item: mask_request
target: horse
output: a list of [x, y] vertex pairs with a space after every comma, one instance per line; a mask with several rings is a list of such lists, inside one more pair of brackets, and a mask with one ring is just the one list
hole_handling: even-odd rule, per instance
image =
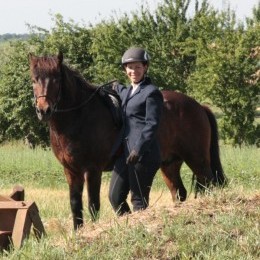
[[[36, 112], [39, 120], [48, 123], [50, 135], [50, 140], [52, 151], [63, 167], [69, 189], [71, 211], [73, 218], [74, 229], [76, 230], [83, 225], [83, 215], [82, 194], [85, 183], [88, 195], [88, 208], [93, 220], [97, 217], [100, 206], [100, 192], [102, 172], [107, 170], [112, 161], [111, 152], [120, 129], [116, 125], [111, 112], [101, 95], [99, 95], [99, 87], [93, 85], [87, 81], [77, 72], [63, 62], [63, 53], [52, 56], [37, 56], [29, 54], [30, 73], [32, 81]], [[185, 162], [192, 171], [196, 181], [196, 188], [203, 190], [212, 185], [224, 185], [226, 178], [223, 171], [220, 159], [217, 123], [214, 115], [209, 108], [201, 105], [191, 97], [176, 91], [162, 91], [164, 102], [161, 121], [158, 131], [162, 159], [161, 170], [163, 178], [171, 193], [172, 199], [186, 200], [187, 192], [180, 175], [181, 165]]]

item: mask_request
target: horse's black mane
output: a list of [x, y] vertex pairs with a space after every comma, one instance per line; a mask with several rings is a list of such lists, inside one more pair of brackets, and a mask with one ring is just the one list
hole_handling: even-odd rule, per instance
[[76, 70], [70, 67], [63, 63], [62, 66], [62, 78], [65, 79], [65, 77], [67, 81], [71, 81], [71, 84], [72, 86], [74, 81], [76, 83], [73, 85], [76, 85], [83, 89], [85, 88], [95, 90], [97, 87], [91, 84]]

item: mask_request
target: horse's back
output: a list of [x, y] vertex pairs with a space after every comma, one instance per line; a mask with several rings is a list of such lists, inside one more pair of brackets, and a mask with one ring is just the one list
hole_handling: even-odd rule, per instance
[[163, 112], [159, 131], [159, 135], [162, 155], [163, 159], [167, 159], [170, 154], [185, 160], [185, 157], [191, 157], [195, 154], [207, 153], [210, 146], [210, 135], [211, 133], [209, 121], [204, 109], [196, 100], [182, 93], [174, 91], [162, 91], [164, 102]]

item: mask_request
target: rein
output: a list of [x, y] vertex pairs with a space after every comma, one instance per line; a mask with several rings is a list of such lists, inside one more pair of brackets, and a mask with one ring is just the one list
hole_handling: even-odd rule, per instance
[[[74, 111], [81, 108], [89, 103], [96, 94], [100, 89], [117, 81], [118, 80], [114, 80], [97, 87], [96, 89], [89, 97], [89, 98], [84, 101], [80, 104], [76, 106], [70, 108], [64, 109], [57, 109], [58, 102], [60, 101], [61, 91], [61, 86], [60, 84], [59, 89], [57, 99], [54, 105], [53, 113], [61, 113]], [[47, 99], [47, 96], [43, 95], [39, 95], [41, 96], [35, 97], [36, 102], [35, 103], [36, 105], [37, 100], [42, 97], [46, 97]]]
[[94, 97], [101, 87], [105, 86], [103, 85], [101, 86], [100, 86], [97, 88], [96, 89], [89, 97], [89, 98], [80, 104], [74, 107], [73, 107], [66, 109], [57, 109], [57, 102], [54, 110], [55, 113], [60, 113], [74, 111], [86, 105], [87, 105], [88, 102]]

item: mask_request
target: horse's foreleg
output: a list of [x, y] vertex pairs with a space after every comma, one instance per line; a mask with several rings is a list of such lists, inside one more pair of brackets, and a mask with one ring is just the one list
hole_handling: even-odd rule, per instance
[[70, 170], [65, 169], [65, 174], [69, 185], [70, 197], [70, 201], [71, 209], [73, 217], [74, 230], [76, 230], [83, 225], [83, 214], [82, 195], [84, 183], [84, 179], [82, 175], [80, 174], [76, 175], [76, 174], [69, 171]]
[[102, 172], [95, 171], [91, 171], [91, 172], [86, 173], [85, 177], [86, 181], [88, 196], [88, 208], [91, 215], [93, 221], [95, 221], [97, 219], [99, 210], [100, 210], [100, 196], [101, 180]]
[[180, 161], [175, 161], [168, 165], [165, 165], [161, 166], [162, 175], [166, 184], [168, 187], [171, 193], [173, 201], [174, 200], [176, 200], [176, 198], [182, 201], [186, 200], [187, 194], [187, 192], [183, 184], [180, 174], [180, 169], [183, 162], [184, 161], [178, 160]]

